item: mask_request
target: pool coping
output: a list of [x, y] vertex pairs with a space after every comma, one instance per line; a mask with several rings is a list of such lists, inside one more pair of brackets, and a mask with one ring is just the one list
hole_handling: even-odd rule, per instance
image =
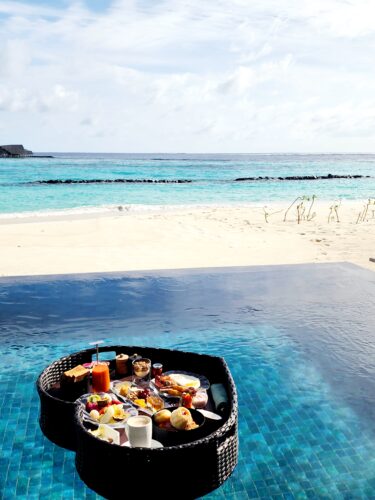
[[166, 269], [134, 270], [126, 271], [112, 271], [81, 273], [34, 275], [26, 275], [8, 276], [0, 277], [0, 284], [33, 283], [52, 281], [74, 281], [94, 279], [102, 279], [105, 277], [111, 279], [146, 277], [150, 276], [169, 277], [176, 277], [189, 275], [210, 274], [224, 274], [268, 272], [283, 272], [300, 268], [316, 269], [329, 267], [336, 268], [343, 268], [347, 271], [351, 271], [357, 274], [362, 274], [364, 278], [375, 278], [375, 268], [374, 271], [346, 261], [340, 261], [336, 262], [308, 263], [241, 266], [209, 267]]

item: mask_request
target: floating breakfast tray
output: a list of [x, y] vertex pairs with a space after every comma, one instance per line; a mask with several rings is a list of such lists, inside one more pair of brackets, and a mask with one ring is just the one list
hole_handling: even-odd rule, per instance
[[205, 433], [197, 440], [176, 446], [165, 446], [161, 448], [132, 448], [109, 443], [96, 438], [91, 434], [82, 418], [83, 407], [72, 402], [61, 399], [54, 389], [58, 383], [63, 372], [79, 364], [89, 363], [96, 353], [96, 349], [88, 349], [65, 357], [52, 363], [42, 372], [37, 381], [37, 388], [41, 403], [40, 426], [44, 434], [52, 441], [59, 445], [76, 451], [76, 466], [81, 479], [92, 489], [106, 498], [118, 498], [129, 493], [137, 494], [142, 498], [151, 495], [158, 497], [166, 494], [184, 498], [195, 498], [208, 493], [222, 484], [232, 473], [238, 461], [238, 409], [236, 388], [224, 358], [174, 350], [121, 345], [100, 347], [99, 351], [119, 354], [123, 352], [136, 353], [161, 363], [170, 370], [179, 370], [192, 371], [204, 375], [210, 382], [223, 384], [228, 396], [228, 406], [222, 420], [208, 422]]

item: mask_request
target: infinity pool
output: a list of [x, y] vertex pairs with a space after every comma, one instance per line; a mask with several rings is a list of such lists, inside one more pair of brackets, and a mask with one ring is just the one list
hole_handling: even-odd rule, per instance
[[0, 279], [0, 351], [1, 355], [0, 388], [0, 499], [21, 498], [78, 499], [99, 497], [83, 484], [75, 471], [74, 454], [52, 444], [42, 435], [38, 425], [39, 400], [35, 388], [35, 381], [40, 371], [54, 359], [88, 346], [89, 341], [103, 339], [108, 343], [123, 343], [166, 347], [222, 355], [227, 361], [237, 384], [239, 400], [240, 447], [239, 465], [230, 480], [206, 498], [271, 498], [275, 499], [314, 498], [375, 498], [375, 273], [347, 264], [308, 265], [68, 276], [40, 278]]

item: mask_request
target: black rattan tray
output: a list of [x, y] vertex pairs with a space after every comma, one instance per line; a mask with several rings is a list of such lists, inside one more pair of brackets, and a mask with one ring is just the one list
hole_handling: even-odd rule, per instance
[[157, 449], [131, 448], [107, 443], [96, 438], [90, 434], [82, 421], [82, 408], [70, 402], [61, 400], [50, 394], [49, 389], [57, 382], [64, 371], [79, 364], [90, 362], [96, 351], [92, 349], [85, 350], [60, 359], [46, 368], [38, 378], [37, 387], [41, 402], [40, 426], [45, 435], [56, 444], [76, 450], [76, 466], [81, 479], [92, 489], [106, 498], [117, 498], [132, 493], [141, 498], [169, 495], [185, 498], [195, 498], [203, 495], [220, 486], [232, 473], [238, 461], [238, 409], [236, 389], [230, 372], [223, 358], [206, 355], [173, 350], [132, 346], [108, 346], [100, 348], [100, 352], [136, 353], [162, 363], [169, 370], [186, 370], [204, 375], [213, 383], [222, 383], [226, 389], [229, 401], [228, 409], [219, 424], [214, 423], [207, 436], [190, 443]]

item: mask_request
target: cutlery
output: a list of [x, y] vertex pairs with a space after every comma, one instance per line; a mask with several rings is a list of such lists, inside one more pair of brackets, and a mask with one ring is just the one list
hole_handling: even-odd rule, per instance
[[206, 418], [214, 420], [221, 420], [222, 418], [223, 417], [213, 412], [206, 410], [202, 409], [198, 409], [198, 411], [206, 417]]

